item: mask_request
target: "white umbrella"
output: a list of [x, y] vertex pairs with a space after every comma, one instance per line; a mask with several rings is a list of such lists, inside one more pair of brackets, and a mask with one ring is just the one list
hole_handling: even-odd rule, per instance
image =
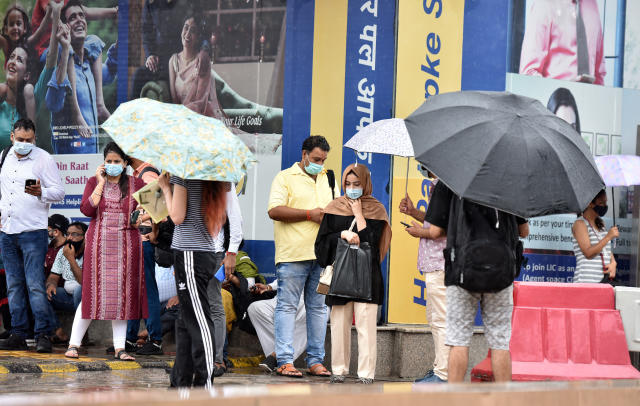
[[397, 118], [391, 118], [377, 121], [363, 128], [344, 144], [344, 146], [355, 150], [361, 152], [379, 153], [383, 154], [407, 157], [407, 178], [405, 186], [405, 193], [406, 193], [408, 182], [409, 158], [414, 157], [414, 152], [410, 137], [403, 119]]

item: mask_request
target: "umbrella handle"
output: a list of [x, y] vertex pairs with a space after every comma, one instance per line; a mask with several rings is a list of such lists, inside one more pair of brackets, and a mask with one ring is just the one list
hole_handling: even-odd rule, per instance
[[406, 170], [405, 187], [405, 197], [408, 193], [408, 179], [410, 160], [412, 158], [408, 157], [407, 158], [407, 166]]

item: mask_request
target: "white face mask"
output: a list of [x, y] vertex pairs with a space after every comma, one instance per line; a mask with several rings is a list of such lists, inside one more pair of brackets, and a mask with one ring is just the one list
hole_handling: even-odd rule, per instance
[[34, 144], [27, 142], [23, 142], [15, 141], [13, 145], [14, 151], [20, 155], [25, 155], [29, 154], [32, 150], [34, 146]]

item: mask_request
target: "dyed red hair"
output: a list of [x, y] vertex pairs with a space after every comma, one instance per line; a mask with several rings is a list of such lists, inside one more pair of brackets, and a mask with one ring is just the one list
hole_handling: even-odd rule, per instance
[[229, 184], [224, 182], [210, 181], [203, 182], [202, 201], [202, 207], [205, 223], [210, 234], [215, 237], [223, 226], [226, 220], [226, 193], [229, 189]]

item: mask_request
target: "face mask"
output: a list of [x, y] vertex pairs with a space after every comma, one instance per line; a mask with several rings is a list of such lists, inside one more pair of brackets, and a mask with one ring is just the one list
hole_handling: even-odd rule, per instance
[[118, 164], [105, 164], [105, 171], [107, 175], [114, 177], [119, 175], [122, 173], [124, 169], [122, 165]]
[[350, 199], [355, 200], [361, 197], [363, 193], [363, 189], [361, 188], [347, 188], [346, 191], [346, 196]]
[[322, 171], [323, 167], [323, 165], [321, 165], [311, 162], [307, 159], [308, 165], [305, 166], [305, 171], [310, 175], [316, 175]]
[[25, 155], [29, 154], [32, 150], [34, 146], [32, 143], [15, 141], [13, 147], [16, 153], [20, 155]]
[[599, 217], [603, 217], [608, 211], [608, 205], [595, 205], [593, 209]]

